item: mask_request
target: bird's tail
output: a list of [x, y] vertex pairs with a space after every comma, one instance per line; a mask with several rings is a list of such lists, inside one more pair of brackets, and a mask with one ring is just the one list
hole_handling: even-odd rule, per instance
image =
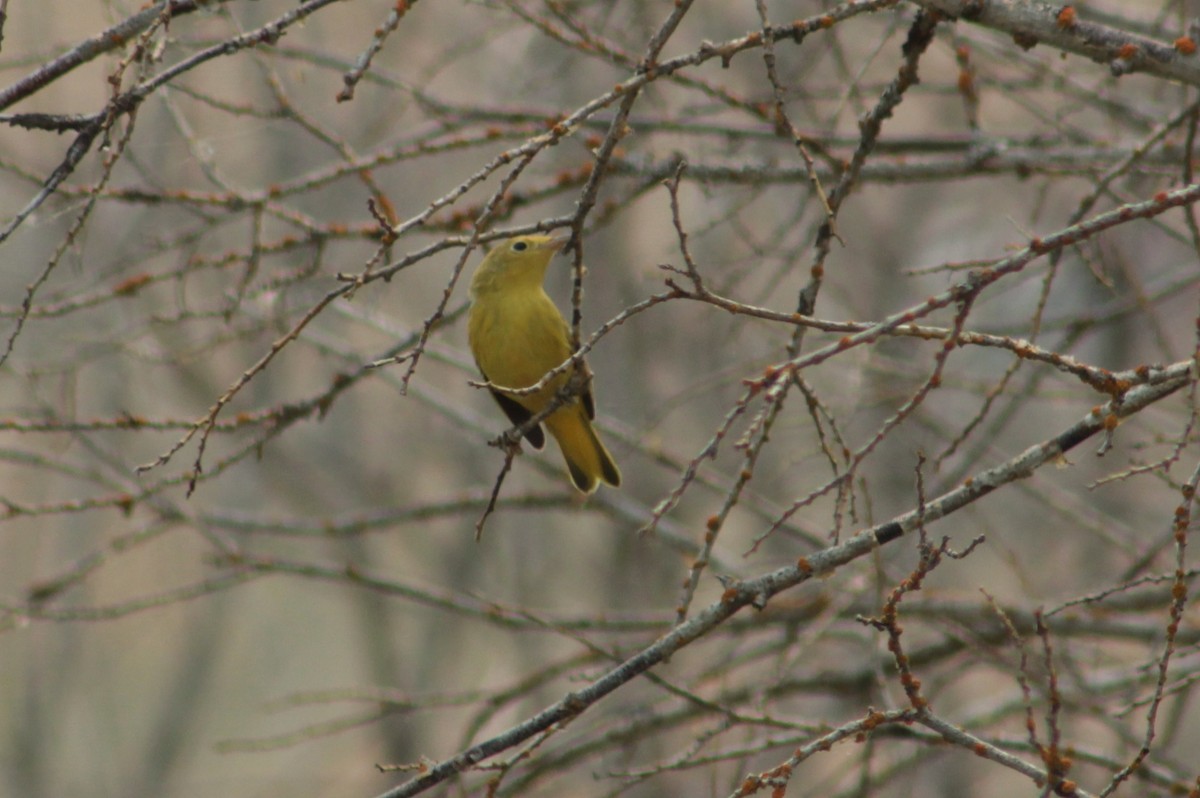
[[592, 493], [601, 481], [616, 488], [621, 484], [621, 474], [612, 457], [598, 437], [580, 405], [565, 408], [546, 419], [546, 426], [558, 443], [563, 455], [573, 483], [583, 493]]

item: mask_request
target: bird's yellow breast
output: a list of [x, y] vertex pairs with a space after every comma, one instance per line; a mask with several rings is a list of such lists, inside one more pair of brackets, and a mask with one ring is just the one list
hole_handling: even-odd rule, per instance
[[[489, 382], [498, 387], [523, 388], [536, 383], [550, 370], [567, 360], [572, 352], [569, 340], [569, 330], [558, 309], [538, 285], [528, 290], [511, 290], [475, 296], [468, 324], [469, 344], [479, 367]], [[546, 388], [533, 394], [512, 396], [520, 404], [535, 412], [545, 405], [569, 378], [569, 371], [555, 377]]]

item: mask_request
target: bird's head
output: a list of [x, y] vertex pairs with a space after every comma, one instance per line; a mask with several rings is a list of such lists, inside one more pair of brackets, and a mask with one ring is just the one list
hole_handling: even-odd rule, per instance
[[555, 235], [537, 235], [517, 236], [500, 242], [488, 252], [475, 273], [470, 289], [472, 298], [484, 292], [504, 289], [541, 287], [550, 259], [569, 241], [569, 234]]

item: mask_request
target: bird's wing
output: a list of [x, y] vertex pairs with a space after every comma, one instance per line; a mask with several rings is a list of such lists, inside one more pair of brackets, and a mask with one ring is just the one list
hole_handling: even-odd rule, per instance
[[[534, 415], [514, 399], [491, 388], [489, 391], [505, 414], [514, 426], [520, 426], [524, 424]], [[542, 426], [538, 424], [527, 430], [524, 435], [527, 441], [537, 450], [541, 450], [545, 444], [545, 436]], [[486, 382], [492, 380], [480, 369]]]

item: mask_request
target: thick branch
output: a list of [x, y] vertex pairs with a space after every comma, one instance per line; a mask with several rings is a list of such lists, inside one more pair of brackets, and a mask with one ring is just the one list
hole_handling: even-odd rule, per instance
[[1200, 87], [1200, 54], [1186, 55], [1171, 45], [1115, 27], [1081, 19], [1074, 5], [1052, 5], [1024, 0], [912, 0], [918, 5], [954, 18], [1010, 34], [1018, 45], [1027, 50], [1041, 44], [1086, 57], [1098, 63], [1105, 64], [1118, 76], [1134, 72], [1142, 72]]

